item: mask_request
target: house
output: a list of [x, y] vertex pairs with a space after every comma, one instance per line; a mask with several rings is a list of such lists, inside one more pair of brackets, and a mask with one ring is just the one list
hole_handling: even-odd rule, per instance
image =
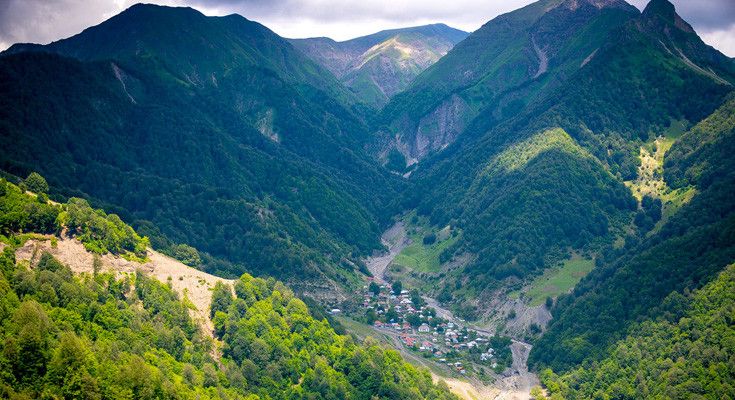
[[427, 333], [431, 330], [428, 324], [424, 323], [423, 323], [419, 326], [418, 331], [422, 333]]

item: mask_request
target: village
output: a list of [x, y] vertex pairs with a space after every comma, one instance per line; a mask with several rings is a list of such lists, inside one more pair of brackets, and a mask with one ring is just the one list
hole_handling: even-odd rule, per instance
[[372, 326], [378, 331], [397, 338], [405, 348], [444, 366], [451, 371], [460, 375], [472, 374], [481, 377], [486, 376], [485, 367], [499, 373], [509, 366], [512, 358], [509, 349], [510, 339], [482, 333], [462, 325], [457, 321], [448, 320], [437, 316], [436, 310], [428, 306], [417, 289], [407, 290], [403, 288], [399, 280], [390, 285], [370, 280], [361, 293], [358, 310], [354, 314], [354, 318], [359, 319]]

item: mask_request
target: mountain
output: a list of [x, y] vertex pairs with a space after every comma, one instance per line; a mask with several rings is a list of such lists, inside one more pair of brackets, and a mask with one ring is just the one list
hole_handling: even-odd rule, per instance
[[[439, 100], [438, 93], [479, 110], [453, 115], [469, 120], [462, 131], [455, 131], [454, 143], [434, 142], [440, 150], [429, 154], [433, 137], [418, 124], [418, 142], [425, 144], [425, 158], [411, 174], [412, 186], [405, 192], [404, 207], [426, 215], [438, 230], [449, 225], [464, 232], [459, 241], [443, 255], [447, 272], [430, 278], [436, 295], [460, 308], [469, 301], [479, 307], [508, 288], [524, 284], [528, 279], [578, 253], [592, 257], [607, 246], [626, 237], [631, 229], [643, 228], [632, 223], [643, 196], [624, 187], [638, 178], [641, 146], [651, 146], [657, 137], [669, 135], [677, 120], [687, 126], [708, 116], [724, 102], [735, 81], [732, 61], [705, 44], [679, 17], [664, 16], [648, 7], [642, 14], [618, 2], [540, 2], [493, 20], [474, 33], [416, 79], [413, 85], [385, 108], [386, 115], [404, 109], [395, 127], [404, 126], [407, 121], [429, 121], [426, 126], [439, 126], [424, 118], [445, 114], [431, 112], [420, 119], [411, 117], [449, 100]], [[487, 65], [469, 55], [485, 49], [506, 49], [501, 43], [520, 36], [528, 50], [543, 27], [578, 21], [570, 36], [560, 29], [546, 37], [543, 43], [555, 44], [547, 71], [534, 80], [532, 69], [520, 68], [528, 63], [527, 52], [513, 52], [518, 58], [489, 56]], [[506, 87], [510, 79], [500, 79], [498, 73], [505, 71], [524, 71], [517, 87]], [[401, 138], [405, 131], [390, 133], [401, 152], [417, 155]], [[507, 96], [520, 96], [512, 113], [503, 114], [502, 105]], [[495, 87], [499, 90], [466, 89], [447, 76], [466, 76], [470, 88]], [[595, 29], [602, 24], [607, 30]]]
[[566, 371], [586, 360], [598, 360], [608, 354], [610, 346], [619, 340], [623, 340], [631, 325], [645, 319], [656, 319], [676, 311], [678, 297], [705, 285], [735, 259], [735, 204], [730, 196], [735, 186], [735, 166], [729, 154], [735, 144], [735, 99], [730, 98], [721, 108], [687, 132], [671, 147], [664, 166], [664, 177], [672, 190], [662, 198], [670, 208], [677, 200], [677, 194], [682, 191], [692, 191], [696, 193], [688, 203], [684, 202], [659, 230], [639, 238], [629, 237], [622, 248], [606, 252], [600, 259], [600, 266], [581, 282], [571, 295], [559, 301], [553, 313], [555, 317], [548, 330], [535, 346], [530, 357], [531, 362], [550, 367], [557, 371]]
[[[82, 196], [117, 212], [151, 237], [154, 246], [163, 249], [183, 242], [204, 251], [205, 269], [236, 276], [246, 270], [258, 274], [271, 273], [305, 288], [333, 293], [355, 281], [358, 257], [380, 247], [381, 225], [388, 215], [381, 204], [391, 201], [395, 182], [361, 150], [369, 132], [351, 97], [329, 73], [265, 27], [239, 16], [207, 17], [192, 9], [136, 5], [107, 21], [70, 38], [45, 46], [15, 45], [0, 57], [0, 77], [3, 107], [0, 130], [2, 169], [25, 177], [31, 169], [43, 173], [58, 194]], [[24, 116], [32, 109], [37, 115], [31, 121]]]
[[326, 38], [293, 39], [289, 41], [318, 63], [328, 69], [360, 99], [366, 103], [378, 108], [386, 104], [392, 97], [406, 88], [415, 77], [446, 54], [455, 45], [463, 40], [469, 34], [442, 24], [432, 24], [423, 26], [381, 31], [377, 33], [341, 42]]
[[455, 141], [476, 118], [495, 121], [519, 114], [527, 104], [535, 104], [547, 93], [553, 93], [561, 83], [586, 64], [585, 60], [604, 42], [609, 32], [636, 15], [637, 10], [623, 1], [579, 1], [543, 0], [496, 18], [484, 25], [414, 80], [407, 90], [394, 98], [384, 109], [383, 141], [377, 149], [382, 157], [394, 148], [404, 156], [409, 166], [444, 148]]
[[292, 83], [307, 84], [333, 95], [345, 94], [333, 77], [296, 51], [284, 40], [263, 25], [235, 14], [223, 17], [206, 17], [194, 9], [183, 7], [161, 7], [139, 3], [99, 25], [86, 29], [78, 35], [43, 46], [28, 44], [14, 44], [6, 53], [16, 53], [31, 50], [57, 53], [83, 61], [117, 60], [123, 69], [128, 63], [148, 73], [173, 82], [198, 87], [218, 87], [220, 81], [246, 68], [259, 68], [271, 70]]

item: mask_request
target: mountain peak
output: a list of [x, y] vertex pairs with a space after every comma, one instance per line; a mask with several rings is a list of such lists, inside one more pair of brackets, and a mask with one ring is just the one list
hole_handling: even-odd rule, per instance
[[660, 21], [666, 24], [672, 25], [681, 30], [687, 32], [694, 32], [693, 28], [677, 14], [674, 4], [667, 0], [651, 0], [642, 13], [642, 19], [650, 21]]
[[655, 15], [667, 18], [673, 18], [676, 14], [676, 10], [674, 5], [668, 0], [651, 0], [645, 8], [642, 14], [650, 16]]

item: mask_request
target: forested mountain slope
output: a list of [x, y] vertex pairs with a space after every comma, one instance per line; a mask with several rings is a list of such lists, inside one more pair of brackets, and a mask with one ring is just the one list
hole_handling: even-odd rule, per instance
[[433, 24], [424, 26], [387, 30], [345, 41], [339, 42], [326, 38], [292, 39], [291, 43], [313, 59], [336, 75], [362, 101], [376, 107], [382, 107], [395, 95], [405, 89], [417, 75], [441, 58], [455, 45], [465, 38], [468, 33], [440, 24]]
[[[459, 242], [445, 254], [444, 259], [467, 253], [475, 257], [465, 267], [453, 270], [448, 281], [443, 283], [444, 299], [450, 300], [453, 293], [461, 299], [474, 298], [484, 290], [497, 287], [508, 276], [523, 279], [569, 255], [572, 250], [594, 253], [628, 234], [636, 208], [634, 198], [623, 183], [636, 177], [640, 147], [667, 133], [673, 122], [696, 123], [717, 109], [733, 89], [733, 62], [701, 41], [691, 28], [676, 15], [670, 3], [655, 0], [639, 15], [627, 18], [602, 39], [595, 55], [555, 89], [532, 101], [517, 116], [496, 120], [489, 111], [476, 117], [458, 141], [433, 157], [426, 159], [412, 175], [416, 185], [407, 193], [405, 206], [428, 216], [437, 227], [456, 226], [465, 232]], [[441, 65], [441, 61], [418, 78], [417, 83]], [[497, 167], [508, 160], [516, 160], [512, 168]], [[462, 49], [460, 44], [443, 61]], [[682, 49], [682, 53], [666, 50], [674, 48]]]
[[245, 274], [234, 283], [234, 289], [220, 282], [214, 287], [209, 315], [213, 316], [216, 335], [224, 341], [221, 357], [211, 336], [189, 316], [190, 300], [173, 292], [171, 283], [165, 284], [140, 271], [101, 271], [96, 260], [88, 268], [93, 272], [77, 275], [47, 252], [32, 255], [31, 260], [16, 261], [15, 252], [27, 240], [59, 241], [58, 235], [72, 234], [95, 253], [126, 254], [128, 246], [147, 243], [117, 217], [87, 207], [80, 198], [63, 205], [49, 203], [43, 193], [35, 196], [21, 192], [18, 187], [0, 179], [0, 248], [0, 359], [0, 396], [7, 398], [153, 399], [170, 398], [229, 399], [308, 399], [312, 398], [367, 399], [455, 399], [444, 385], [433, 385], [430, 373], [402, 362], [399, 354], [370, 343], [358, 345], [349, 337], [337, 335], [326, 320], [316, 320], [302, 301], [276, 279], [258, 279]]
[[306, 285], [318, 282], [321, 288], [333, 291], [353, 280], [357, 267], [351, 260], [380, 247], [379, 237], [395, 187], [394, 180], [360, 150], [368, 131], [350, 96], [330, 74], [265, 27], [238, 16], [209, 18], [191, 9], [136, 5], [119, 15], [72, 38], [44, 46], [17, 45], [0, 57], [0, 115], [1, 169], [23, 176], [33, 169], [42, 173], [60, 195], [82, 195], [117, 212], [150, 236], [155, 248], [166, 248], [175, 243], [187, 243], [205, 252], [205, 269], [238, 276], [245, 269]]
[[430, 154], [441, 150], [462, 136], [476, 118], [482, 120], [486, 128], [523, 111], [527, 105], [533, 105], [555, 90], [586, 63], [607, 38], [608, 33], [636, 16], [638, 10], [623, 1], [580, 1], [542, 0], [489, 21], [417, 78], [405, 92], [395, 97], [384, 109], [382, 134], [385, 141], [378, 144], [381, 154], [393, 148], [403, 154], [409, 164], [420, 161]]
[[622, 398], [653, 399], [657, 398], [688, 399], [694, 396], [706, 399], [722, 399], [735, 397], [735, 366], [732, 362], [735, 350], [732, 344], [735, 339], [735, 325], [732, 320], [735, 309], [735, 266], [730, 265], [717, 278], [689, 296], [675, 294], [667, 298], [668, 310], [656, 320], [644, 322], [623, 340], [615, 344], [609, 357], [589, 367], [577, 368], [560, 377], [548, 371], [542, 372], [542, 380], [552, 393], [567, 399], [612, 398]]
[[609, 354], [614, 343], [624, 338], [630, 326], [636, 322], [681, 314], [679, 300], [683, 294], [703, 286], [735, 260], [735, 203], [732, 198], [735, 187], [735, 165], [729, 152], [735, 144], [735, 100], [731, 99], [710, 117], [701, 122], [674, 144], [665, 165], [665, 179], [674, 189], [693, 188], [697, 193], [690, 203], [684, 205], [658, 231], [640, 238], [628, 237], [623, 248], [607, 252], [598, 262], [598, 267], [576, 287], [572, 294], [560, 300], [552, 311], [555, 317], [547, 331], [532, 350], [530, 361], [540, 366], [550, 366], [556, 371], [568, 371], [585, 360], [598, 360]]

